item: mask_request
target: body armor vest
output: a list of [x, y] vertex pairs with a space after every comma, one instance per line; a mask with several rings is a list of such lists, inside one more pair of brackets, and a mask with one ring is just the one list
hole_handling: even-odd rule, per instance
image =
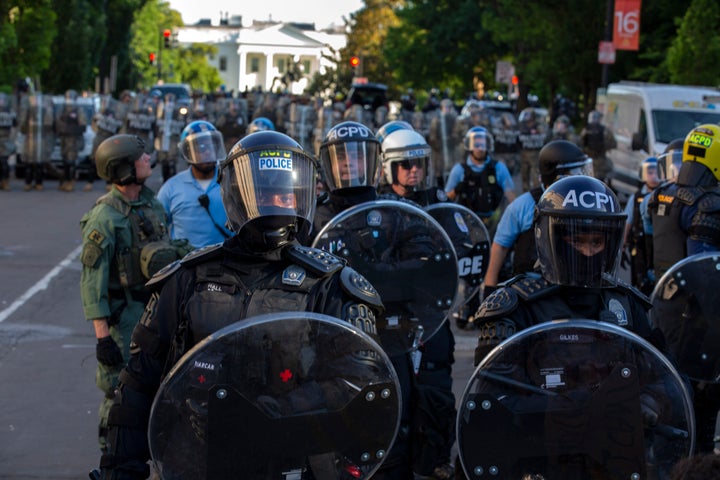
[[485, 168], [480, 172], [474, 171], [471, 167], [466, 164], [462, 164], [464, 172], [463, 182], [467, 187], [462, 195], [460, 203], [467, 206], [475, 212], [489, 213], [494, 211], [500, 205], [504, 193], [497, 181], [495, 165], [495, 160], [490, 159], [486, 161]]
[[167, 229], [163, 219], [159, 217], [154, 209], [149, 205], [131, 206], [110, 194], [106, 194], [97, 200], [96, 204], [107, 204], [129, 219], [132, 235], [132, 244], [128, 246], [118, 246], [115, 251], [114, 262], [119, 274], [120, 283], [123, 288], [130, 288], [143, 286], [148, 279], [142, 272], [141, 259], [143, 248], [154, 242], [169, 240]]
[[680, 216], [682, 204], [677, 197], [678, 188], [674, 183], [656, 188], [649, 200], [648, 209], [652, 217], [653, 231], [653, 261], [656, 277], [658, 278], [677, 262], [686, 257], [686, 244], [687, 234], [680, 229]]

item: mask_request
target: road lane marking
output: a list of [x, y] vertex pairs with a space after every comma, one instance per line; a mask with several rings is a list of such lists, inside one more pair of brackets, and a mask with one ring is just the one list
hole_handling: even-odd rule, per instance
[[12, 303], [11, 305], [0, 312], [0, 323], [7, 319], [12, 314], [22, 306], [37, 293], [47, 288], [51, 280], [55, 277], [74, 260], [78, 257], [82, 250], [82, 245], [78, 245], [70, 254], [51, 270], [39, 281], [30, 288], [21, 296]]

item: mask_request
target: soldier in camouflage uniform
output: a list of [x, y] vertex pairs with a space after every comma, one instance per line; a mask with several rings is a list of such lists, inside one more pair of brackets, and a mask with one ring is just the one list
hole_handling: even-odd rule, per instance
[[[96, 153], [97, 174], [113, 184], [110, 192], [99, 198], [93, 208], [81, 218], [80, 225], [82, 230], [83, 248], [81, 256], [82, 270], [80, 288], [85, 319], [92, 322], [98, 341], [96, 351], [97, 360], [96, 383], [105, 395], [99, 410], [99, 445], [104, 451], [107, 429], [107, 417], [118, 382], [119, 373], [129, 357], [131, 332], [143, 313], [145, 304], [151, 295], [144, 287], [152, 265], [141, 263], [141, 257], [146, 256], [153, 245], [161, 245], [163, 240], [170, 246], [166, 215], [163, 206], [155, 199], [154, 192], [142, 183], [152, 175], [150, 156], [146, 153], [144, 143], [139, 137], [130, 135], [114, 135], [100, 144]], [[175, 260], [175, 254], [157, 260], [160, 264]]]
[[63, 166], [62, 175], [58, 189], [62, 191], [70, 192], [74, 190], [75, 173], [75, 169], [80, 151], [84, 148], [84, 134], [88, 121], [87, 117], [84, 111], [77, 103], [78, 93], [74, 90], [66, 90], [64, 102], [57, 113], [55, 121], [56, 127], [56, 132], [60, 139], [61, 155]]
[[9, 156], [13, 154], [16, 148], [15, 141], [17, 120], [12, 98], [4, 93], [0, 93], [0, 190], [10, 190], [9, 179], [10, 170], [9, 165]]
[[216, 102], [219, 110], [215, 127], [222, 133], [224, 140], [224, 146], [226, 153], [245, 135], [248, 124], [248, 105], [246, 99], [234, 98], [221, 98]]

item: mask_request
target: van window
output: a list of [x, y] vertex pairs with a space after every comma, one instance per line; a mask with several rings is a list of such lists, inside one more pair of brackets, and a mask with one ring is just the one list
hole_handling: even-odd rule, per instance
[[699, 125], [708, 123], [715, 124], [720, 124], [720, 112], [710, 110], [706, 112], [700, 111], [658, 110], [653, 110], [652, 112], [654, 123], [656, 127], [655, 137], [659, 142], [668, 143], [677, 138], [684, 138], [690, 130]]

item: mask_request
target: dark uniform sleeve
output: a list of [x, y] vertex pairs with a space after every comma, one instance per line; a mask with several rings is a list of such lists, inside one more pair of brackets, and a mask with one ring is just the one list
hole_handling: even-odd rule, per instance
[[142, 319], [133, 332], [130, 359], [120, 376], [120, 385], [117, 391], [114, 404], [110, 411], [108, 423], [109, 429], [107, 451], [101, 458], [101, 467], [104, 479], [118, 480], [147, 478], [149, 474], [147, 463], [150, 457], [147, 433], [150, 410], [171, 353], [172, 341], [182, 314], [178, 307], [184, 303], [182, 299], [186, 294], [187, 285], [195, 285], [187, 271], [180, 271], [169, 279], [159, 294], [154, 294], [145, 309]]
[[478, 344], [475, 350], [474, 365], [477, 366], [488, 353], [503, 341], [530, 325], [529, 315], [523, 307], [516, 291], [509, 287], [501, 287], [495, 291], [483, 301], [472, 319], [473, 326], [478, 332]]

